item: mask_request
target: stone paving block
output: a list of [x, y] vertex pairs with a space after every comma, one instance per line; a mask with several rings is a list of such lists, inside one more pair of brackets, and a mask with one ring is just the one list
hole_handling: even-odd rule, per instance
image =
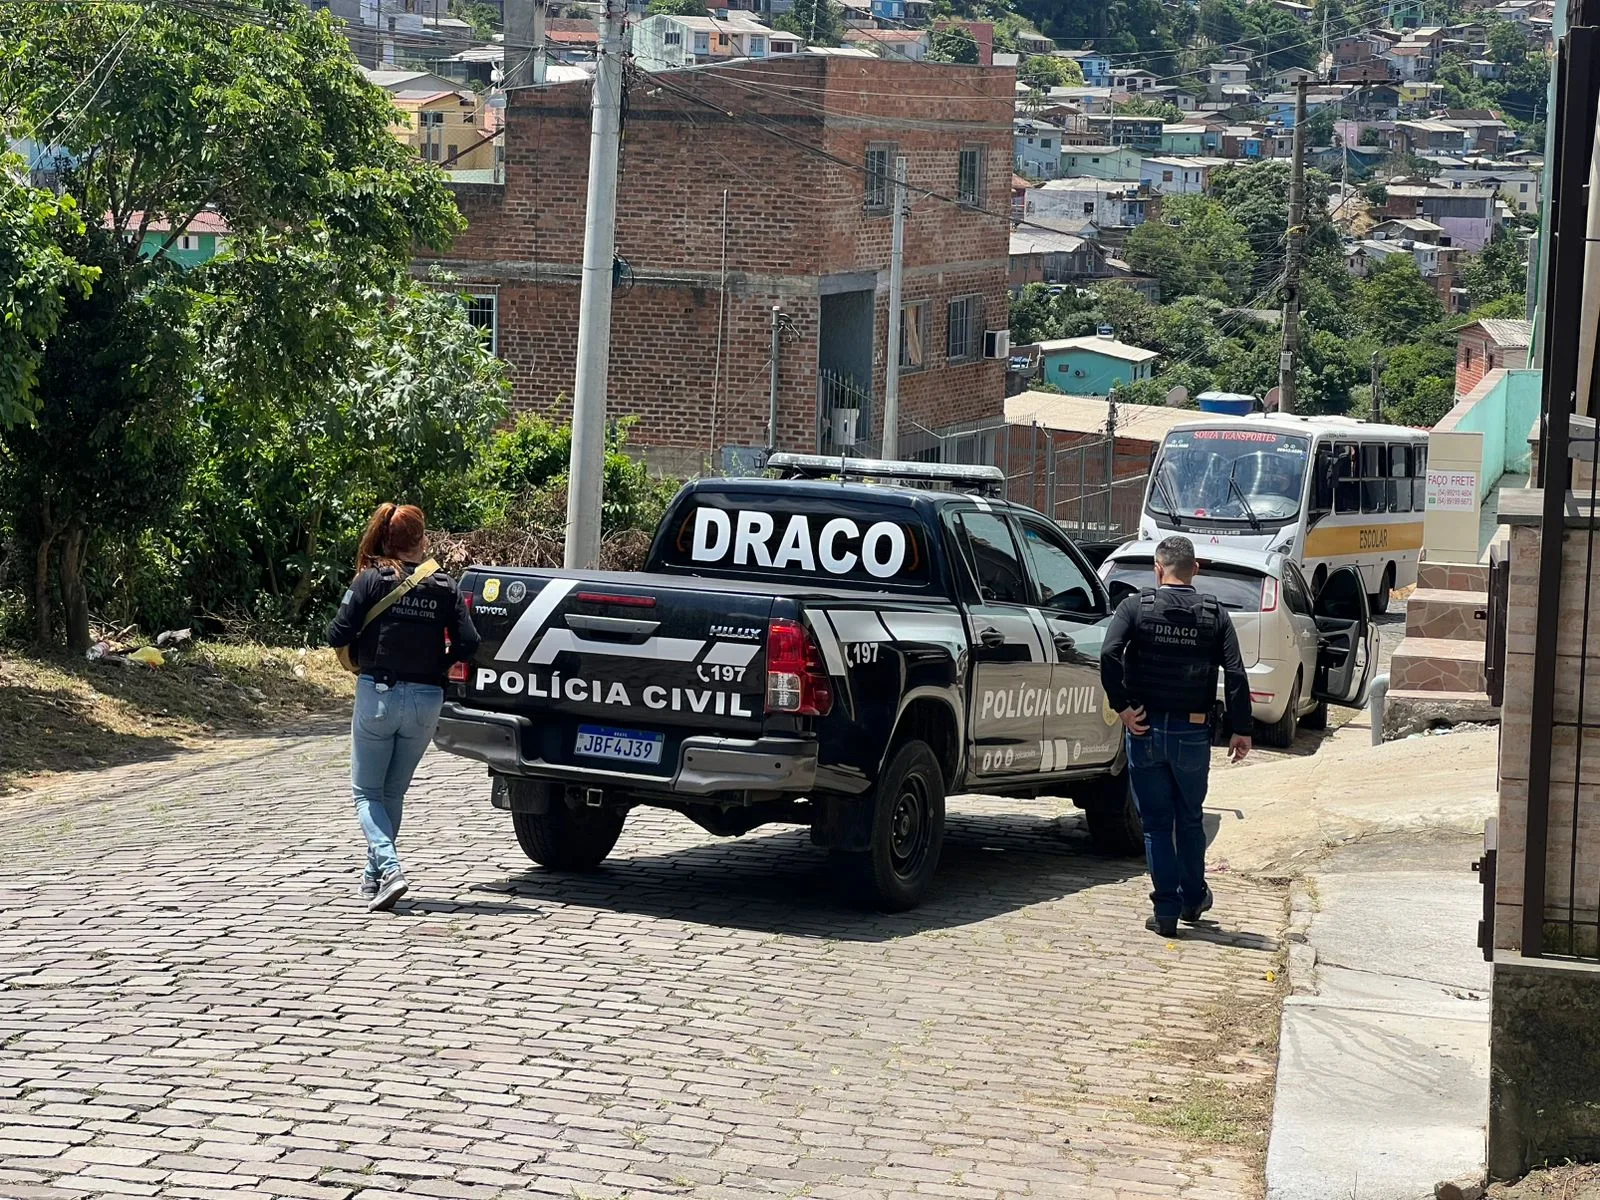
[[[1269, 1001], [1285, 906], [1280, 890], [1221, 875], [1213, 930], [1166, 945], [1142, 932], [1147, 885], [1138, 864], [1093, 857], [1080, 818], [1066, 802], [952, 799], [938, 891], [914, 914], [865, 914], [847, 904], [804, 830], [770, 829], [725, 842], [670, 814], [636, 810], [606, 867], [585, 877], [546, 873], [524, 860], [477, 767], [431, 752], [408, 799], [402, 850], [415, 891], [390, 916], [368, 916], [352, 894], [361, 859], [342, 739], [307, 736], [247, 758], [155, 765], [85, 779], [70, 822], [40, 807], [0, 812], [9, 866], [0, 918], [0, 1195], [45, 1187], [52, 1198], [152, 1194], [172, 1200], [584, 1197], [863, 1200], [911, 1197], [1244, 1200], [1260, 1192], [1259, 1160], [1249, 1147], [1191, 1146], [1133, 1119], [1150, 1097], [1270, 1079], [1271, 1062], [1216, 1052], [1215, 1014]], [[117, 822], [82, 815], [115, 803]]]

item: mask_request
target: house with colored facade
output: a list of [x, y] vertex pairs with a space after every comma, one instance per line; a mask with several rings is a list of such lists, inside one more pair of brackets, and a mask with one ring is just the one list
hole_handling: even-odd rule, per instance
[[1159, 353], [1123, 343], [1112, 337], [1098, 334], [1072, 338], [1054, 339], [1038, 343], [1044, 380], [1070, 394], [1104, 396], [1121, 386], [1152, 377]]
[[1220, 148], [1220, 133], [1203, 124], [1165, 124], [1162, 130], [1159, 147], [1161, 154], [1178, 156], [1207, 154]]
[[[225, 220], [215, 212], [201, 212], [192, 218], [174, 238], [171, 221], [153, 217], [145, 228], [140, 248], [141, 257], [152, 258], [166, 248], [164, 257], [184, 268], [197, 266], [211, 259], [224, 250], [230, 230]], [[142, 214], [136, 212], [129, 221], [129, 228], [136, 229], [142, 221]]]
[[395, 91], [390, 97], [398, 115], [390, 129], [399, 139], [413, 147], [423, 160], [458, 170], [490, 170], [494, 168], [497, 154], [493, 130], [486, 130], [483, 98], [469, 90], [436, 91], [424, 89]]
[[1215, 157], [1193, 156], [1188, 157], [1168, 156], [1147, 156], [1140, 166], [1140, 180], [1164, 195], [1195, 194], [1209, 194], [1212, 171], [1228, 164], [1229, 160]]
[[1139, 180], [1103, 180], [1095, 178], [1072, 178], [1048, 181], [1027, 191], [1025, 214], [1031, 218], [1081, 218], [1090, 220], [1102, 230], [1133, 228], [1159, 216], [1160, 196]]
[[1526, 368], [1533, 324], [1526, 320], [1500, 319], [1482, 319], [1466, 325], [1458, 331], [1455, 382], [1455, 396], [1461, 397], [1472, 391], [1491, 370]]
[[1014, 121], [1013, 165], [1016, 172], [1031, 179], [1053, 179], [1060, 175], [1063, 157], [1062, 142], [1064, 131], [1058, 127], [1041, 120], [1019, 117]]
[[753, 17], [741, 12], [731, 12], [725, 17], [659, 15], [643, 17], [632, 27], [632, 48], [636, 64], [644, 70], [655, 71], [741, 59], [763, 59], [774, 55], [793, 54], [805, 46], [800, 38], [760, 23]]
[[1058, 173], [1061, 178], [1091, 178], [1111, 180], [1136, 179], [1139, 175], [1142, 153], [1135, 148], [1128, 146], [1090, 145], [1073, 145], [1062, 148]]

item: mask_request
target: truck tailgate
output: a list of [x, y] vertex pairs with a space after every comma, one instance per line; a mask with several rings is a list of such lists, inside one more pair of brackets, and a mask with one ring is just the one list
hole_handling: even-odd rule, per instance
[[528, 570], [475, 571], [463, 579], [482, 642], [465, 683], [464, 702], [474, 708], [514, 712], [531, 719], [524, 754], [548, 763], [620, 769], [633, 773], [671, 775], [684, 737], [711, 734], [740, 738], [759, 737], [765, 722], [765, 639], [775, 599], [752, 588], [642, 575], [578, 578]]

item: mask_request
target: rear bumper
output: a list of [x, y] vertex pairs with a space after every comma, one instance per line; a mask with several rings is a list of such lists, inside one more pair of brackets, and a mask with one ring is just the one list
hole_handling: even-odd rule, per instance
[[549, 763], [522, 755], [523, 733], [532, 723], [525, 716], [475, 709], [453, 702], [444, 704], [433, 742], [442, 750], [485, 763], [496, 773], [627, 791], [696, 796], [746, 792], [807, 793], [814, 787], [817, 770], [817, 743], [807, 739], [775, 737], [738, 739], [709, 736], [691, 737], [683, 740], [676, 769], [671, 776], [646, 775], [623, 771]]
[[[1252, 695], [1252, 714], [1255, 721], [1273, 725], [1285, 715], [1298, 663], [1274, 660], [1261, 660], [1246, 668]], [[1225, 701], [1225, 684], [1219, 683], [1217, 697], [1219, 701]], [[1302, 682], [1302, 707], [1305, 703], [1309, 694]]]

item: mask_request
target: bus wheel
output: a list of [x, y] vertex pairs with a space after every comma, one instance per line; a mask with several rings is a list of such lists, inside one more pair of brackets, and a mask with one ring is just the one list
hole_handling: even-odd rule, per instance
[[1370, 598], [1370, 610], [1375, 615], [1381, 615], [1387, 613], [1396, 576], [1395, 566], [1391, 563], [1386, 565], [1380, 583], [1380, 587], [1376, 596]]
[[1313, 600], [1321, 592], [1326, 582], [1328, 574], [1328, 569], [1325, 563], [1318, 566], [1313, 576], [1312, 583], [1312, 590]]

